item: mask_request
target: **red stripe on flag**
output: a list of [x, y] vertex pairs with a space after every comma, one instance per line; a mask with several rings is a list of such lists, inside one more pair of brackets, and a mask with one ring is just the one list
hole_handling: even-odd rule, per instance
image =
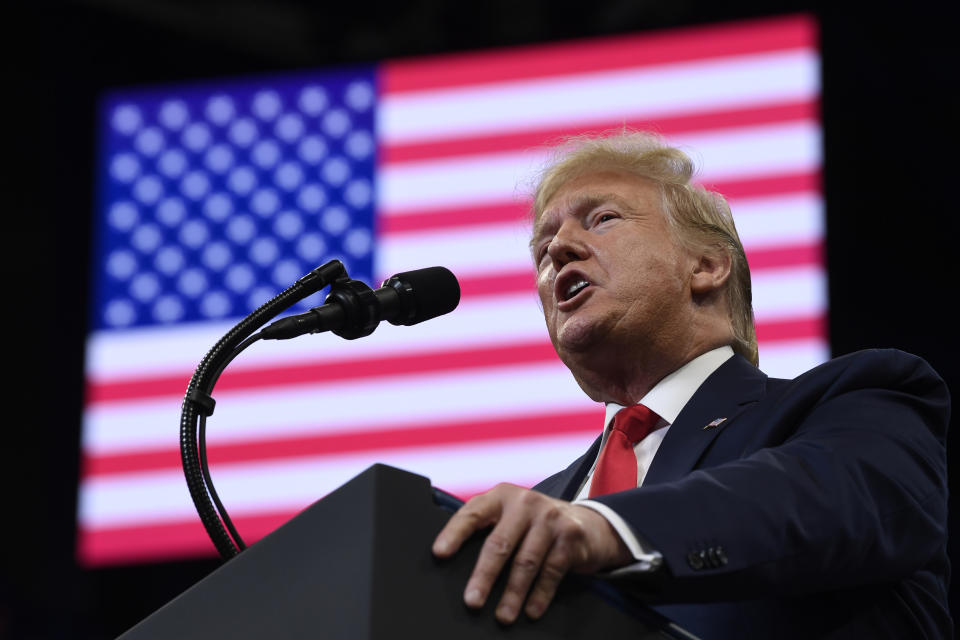
[[819, 315], [759, 323], [756, 327], [758, 341], [768, 343], [779, 341], [807, 339], [814, 338], [827, 338], [827, 322], [825, 314]]
[[[279, 459], [333, 455], [390, 449], [417, 448], [575, 433], [596, 434], [601, 419], [599, 410], [534, 415], [514, 415], [504, 418], [464, 421], [424, 426], [420, 422], [385, 430], [374, 425], [359, 425], [346, 431], [276, 439], [262, 439], [218, 444], [209, 448], [209, 460], [212, 465], [235, 464], [249, 462], [263, 462]], [[160, 450], [86, 457], [84, 461], [84, 477], [161, 470], [180, 469], [179, 449]]]
[[529, 211], [529, 202], [510, 201], [482, 206], [476, 206], [422, 213], [395, 215], [382, 215], [379, 219], [379, 234], [395, 234], [407, 232], [421, 232], [427, 230], [438, 230], [461, 227], [522, 221]]
[[382, 94], [449, 88], [487, 83], [510, 81], [683, 62], [710, 58], [782, 51], [793, 49], [813, 49], [816, 43], [816, 26], [812, 17], [802, 15], [779, 18], [760, 19], [733, 25], [692, 27], [668, 32], [584, 40], [565, 44], [518, 47], [493, 51], [437, 56], [406, 61], [391, 61], [383, 64], [380, 85]]
[[[107, 564], [140, 562], [175, 557], [179, 558], [213, 556], [217, 554], [215, 549], [198, 517], [190, 519], [164, 523], [151, 523], [147, 525], [90, 529], [80, 529], [78, 539], [78, 559], [83, 566], [102, 566]], [[285, 510], [254, 515], [231, 517], [247, 544], [252, 544], [285, 523], [297, 514], [298, 510]]]
[[[394, 211], [381, 214], [379, 232], [384, 235], [410, 233], [516, 222], [523, 222], [529, 215], [529, 202], [511, 201], [492, 202], [486, 205], [444, 209], [439, 211], [414, 212]], [[793, 173], [705, 184], [706, 188], [719, 193], [729, 200], [746, 198], [785, 195], [807, 192], [820, 193], [820, 176], [818, 172], [799, 172]]]
[[758, 178], [752, 178], [711, 183], [703, 183], [703, 187], [720, 194], [730, 201], [746, 198], [785, 195], [804, 192], [821, 193], [821, 179], [819, 171], [774, 175]]
[[459, 278], [462, 296], [467, 297], [474, 297], [490, 295], [501, 295], [509, 293], [528, 292], [536, 294], [536, 276], [531, 258], [531, 265], [529, 270], [503, 273], [489, 276], [476, 276]]
[[823, 265], [823, 249], [821, 241], [791, 245], [780, 245], [773, 248], [755, 249], [746, 252], [747, 261], [752, 272], [756, 272], [765, 269], [791, 267], [810, 265]]
[[431, 143], [384, 145], [381, 149], [379, 160], [382, 165], [412, 161], [517, 151], [554, 144], [565, 136], [579, 134], [590, 131], [599, 132], [626, 127], [634, 129], [655, 131], [666, 136], [676, 135], [696, 131], [734, 127], [752, 126], [801, 120], [815, 120], [818, 116], [818, 104], [814, 99], [780, 104], [700, 113], [678, 116], [667, 116], [649, 119], [605, 120], [571, 126], [527, 130], [523, 132], [491, 136], [459, 137]]

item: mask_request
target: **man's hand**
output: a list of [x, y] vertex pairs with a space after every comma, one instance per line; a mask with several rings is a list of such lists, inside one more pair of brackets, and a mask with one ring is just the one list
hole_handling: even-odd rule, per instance
[[496, 609], [496, 618], [505, 624], [515, 621], [522, 607], [530, 618], [539, 618], [551, 602], [562, 578], [570, 570], [586, 573], [625, 565], [631, 561], [632, 555], [605, 518], [587, 507], [573, 505], [514, 485], [500, 484], [488, 492], [470, 499], [449, 521], [434, 541], [433, 553], [440, 558], [452, 556], [475, 531], [494, 525], [487, 537], [464, 593], [464, 600], [468, 607], [478, 608], [483, 606], [497, 577], [512, 554], [516, 551], [504, 593]]

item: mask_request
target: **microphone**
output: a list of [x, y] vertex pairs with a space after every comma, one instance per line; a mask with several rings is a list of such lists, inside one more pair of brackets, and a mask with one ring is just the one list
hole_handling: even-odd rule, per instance
[[460, 299], [460, 286], [454, 274], [444, 267], [437, 266], [397, 274], [384, 281], [382, 287], [374, 291], [368, 285], [356, 280], [344, 279], [334, 283], [323, 305], [312, 309], [305, 313], [281, 319], [270, 324], [259, 333], [263, 339], [287, 339], [308, 333], [330, 331], [349, 340], [369, 335], [384, 319], [392, 324], [409, 326], [450, 312], [456, 308]]

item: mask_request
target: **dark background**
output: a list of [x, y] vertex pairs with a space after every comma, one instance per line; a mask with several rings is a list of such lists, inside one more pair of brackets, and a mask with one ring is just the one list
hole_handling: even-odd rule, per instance
[[[945, 379], [956, 397], [959, 387], [956, 305], [958, 297], [957, 241], [957, 138], [953, 127], [958, 115], [956, 38], [960, 25], [943, 2], [875, 3], [856, 8], [777, 0], [698, 3], [687, 0], [572, 1], [568, 0], [495, 0], [479, 2], [357, 0], [341, 4], [287, 0], [190, 1], [184, 0], [90, 0], [40, 3], [7, 10], [3, 101], [17, 111], [6, 120], [8, 170], [4, 172], [6, 308], [16, 321], [7, 331], [7, 373], [3, 454], [6, 482], [0, 590], [0, 638], [113, 638], [217, 567], [215, 559], [90, 570], [77, 567], [73, 557], [85, 325], [93, 204], [95, 100], [106, 88], [374, 61], [378, 59], [639, 31], [803, 11], [814, 14], [821, 21], [831, 345], [835, 355], [869, 347], [897, 347], [923, 356]], [[951, 498], [951, 531], [957, 531], [959, 502]], [[960, 560], [960, 533], [950, 541], [954, 565]], [[955, 470], [958, 446], [952, 442], [950, 456]]]

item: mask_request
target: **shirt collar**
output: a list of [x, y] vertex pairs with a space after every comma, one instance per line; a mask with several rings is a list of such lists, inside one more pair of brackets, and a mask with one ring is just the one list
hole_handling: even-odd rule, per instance
[[[723, 346], [700, 355], [659, 381], [639, 402], [657, 414], [668, 424], [672, 424], [688, 401], [707, 378], [734, 354], [731, 346]], [[610, 425], [613, 417], [625, 406], [610, 402], [606, 404], [605, 425]]]

